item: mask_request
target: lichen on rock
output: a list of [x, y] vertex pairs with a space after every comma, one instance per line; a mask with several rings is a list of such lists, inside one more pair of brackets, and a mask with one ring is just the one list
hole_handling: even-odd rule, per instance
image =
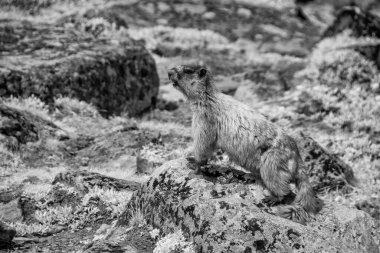
[[[157, 170], [149, 181], [145, 184], [134, 194], [125, 211], [119, 219], [118, 225], [127, 225], [134, 209], [140, 209], [148, 223], [161, 228], [165, 234], [181, 229], [187, 239], [194, 242], [199, 252], [245, 252], [264, 251], [307, 252], [320, 252], [324, 250], [328, 252], [345, 249], [349, 252], [378, 252], [378, 230], [375, 226], [375, 222], [368, 214], [331, 203], [326, 203], [322, 211], [314, 217], [306, 226], [281, 218], [270, 213], [262, 203], [263, 189], [259, 182], [249, 183], [243, 178], [232, 180], [234, 173], [222, 174], [218, 177], [208, 176], [207, 172], [199, 174], [194, 174], [194, 164], [185, 159], [178, 159], [166, 163]], [[225, 168], [216, 168], [222, 171], [230, 171]], [[360, 245], [355, 242], [362, 241]]]

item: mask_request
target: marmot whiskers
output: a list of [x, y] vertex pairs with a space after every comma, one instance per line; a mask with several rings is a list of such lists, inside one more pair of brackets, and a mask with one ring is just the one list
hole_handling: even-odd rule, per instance
[[298, 190], [294, 202], [290, 205], [277, 206], [277, 215], [303, 223], [307, 221], [310, 213], [316, 213], [321, 209], [322, 203], [316, 196], [305, 174], [303, 162], [300, 156], [296, 141], [281, 128], [253, 109], [229, 96], [218, 92], [213, 83], [212, 75], [206, 67], [195, 64], [177, 66], [169, 70], [168, 75], [174, 86], [182, 92], [191, 104], [193, 114], [192, 127], [194, 142], [194, 154], [196, 161], [200, 164], [204, 164], [216, 148], [220, 148], [226, 152], [232, 160], [246, 169], [252, 171], [259, 170], [263, 183], [271, 194], [264, 201], [272, 204], [280, 201], [291, 192], [290, 183], [294, 182]]

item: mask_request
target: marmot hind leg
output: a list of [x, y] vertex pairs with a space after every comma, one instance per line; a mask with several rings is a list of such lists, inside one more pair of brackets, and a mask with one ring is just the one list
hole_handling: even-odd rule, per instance
[[271, 195], [265, 198], [263, 201], [269, 205], [273, 205], [283, 200], [285, 196], [289, 195], [291, 192], [290, 184], [292, 180], [292, 174], [288, 168], [287, 162], [284, 158], [284, 150], [274, 149], [274, 148], [267, 151], [262, 155], [260, 163], [260, 174], [263, 182], [266, 188], [270, 191]]
[[[290, 152], [285, 149], [279, 149], [273, 148], [264, 153], [261, 158], [260, 167], [260, 173], [264, 184], [273, 195], [268, 197], [263, 201], [266, 202], [273, 203], [281, 201], [283, 198], [291, 193], [290, 183], [293, 182], [298, 175], [298, 163], [297, 158], [290, 150]], [[276, 207], [275, 213], [280, 216], [300, 223], [304, 225], [309, 218], [308, 209], [305, 209], [305, 203], [311, 202], [313, 205], [316, 199], [311, 187], [306, 180], [301, 180], [303, 184], [296, 182], [296, 184], [300, 186], [295, 200], [296, 201], [289, 205], [281, 205]]]

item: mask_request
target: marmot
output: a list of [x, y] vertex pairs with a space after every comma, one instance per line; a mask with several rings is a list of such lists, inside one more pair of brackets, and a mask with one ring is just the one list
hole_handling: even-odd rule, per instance
[[168, 75], [174, 86], [183, 93], [190, 103], [193, 112], [192, 127], [194, 142], [194, 158], [200, 164], [205, 164], [216, 148], [220, 148], [227, 153], [232, 160], [247, 170], [254, 172], [258, 169], [264, 184], [271, 194], [264, 201], [270, 204], [280, 202], [283, 198], [291, 193], [290, 183], [295, 183], [298, 190], [293, 204], [278, 206], [276, 213], [281, 216], [304, 224], [309, 219], [309, 213], [316, 213], [322, 208], [322, 202], [316, 196], [304, 171], [304, 165], [298, 149], [296, 141], [281, 128], [270, 121], [263, 115], [246, 105], [232, 98], [217, 91], [214, 85], [212, 75], [207, 67], [195, 64], [181, 65], [168, 70]]

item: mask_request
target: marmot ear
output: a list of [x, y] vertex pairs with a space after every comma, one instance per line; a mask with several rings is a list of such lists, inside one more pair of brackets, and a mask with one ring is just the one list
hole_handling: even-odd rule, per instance
[[203, 68], [201, 68], [198, 73], [199, 73], [199, 77], [201, 78], [205, 76], [207, 73], [207, 69]]

